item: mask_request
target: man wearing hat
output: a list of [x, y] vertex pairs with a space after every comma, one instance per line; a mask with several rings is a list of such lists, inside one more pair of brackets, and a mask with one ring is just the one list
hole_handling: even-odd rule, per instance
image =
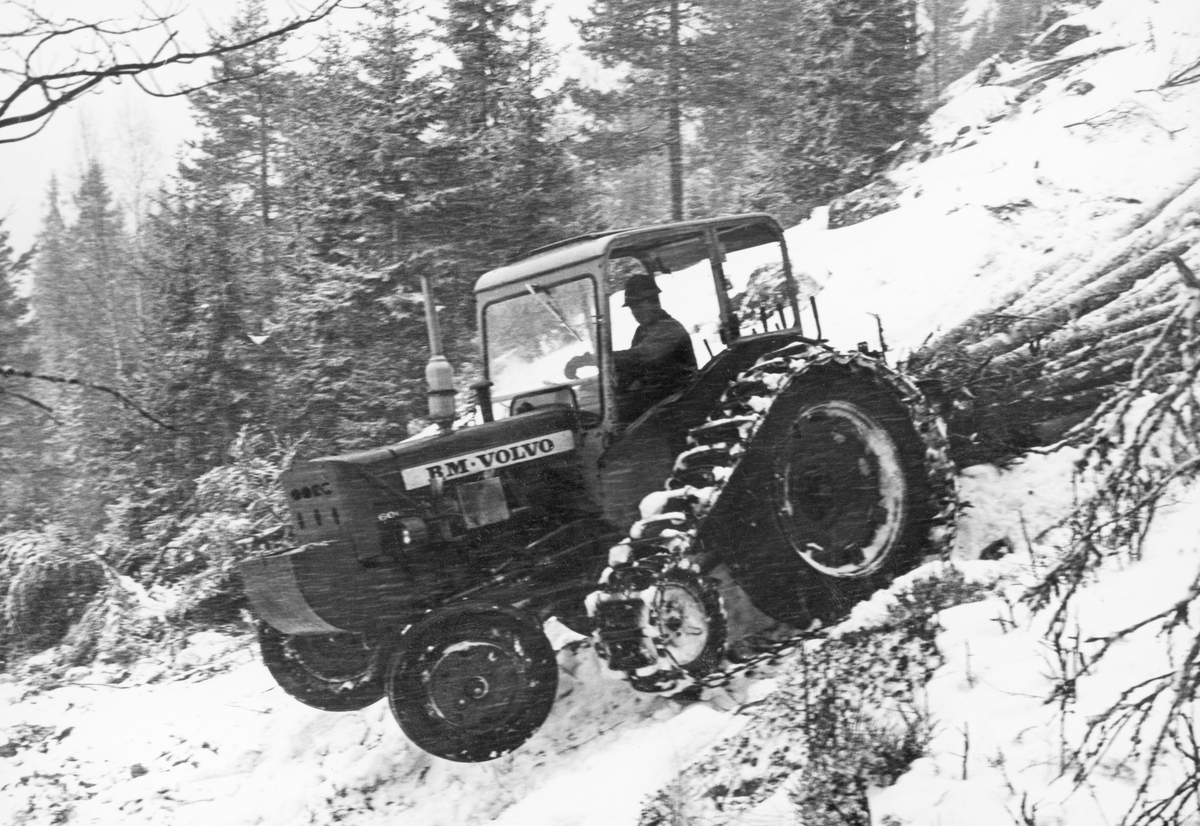
[[660, 305], [660, 289], [650, 273], [637, 273], [626, 281], [624, 305], [629, 308], [638, 324], [630, 349], [613, 352], [622, 420], [631, 421], [654, 404], [682, 387], [697, 371], [697, 363], [690, 338], [682, 324], [668, 314]]

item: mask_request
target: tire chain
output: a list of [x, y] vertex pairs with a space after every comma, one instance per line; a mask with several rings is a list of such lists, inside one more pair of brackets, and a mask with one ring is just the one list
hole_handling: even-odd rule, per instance
[[[608, 643], [603, 615], [605, 604], [637, 602], [656, 586], [655, 570], [698, 567], [688, 555], [697, 532], [752, 442], [774, 402], [792, 382], [813, 369], [828, 365], [841, 365], [869, 376], [892, 391], [904, 408], [924, 446], [927, 478], [936, 512], [931, 521], [930, 541], [934, 550], [944, 557], [953, 543], [958, 507], [955, 491], [955, 469], [949, 457], [945, 422], [913, 380], [866, 353], [836, 351], [820, 343], [796, 342], [766, 354], [734, 380], [721, 396], [719, 413], [688, 433], [689, 448], [677, 457], [673, 471], [662, 489], [642, 499], [643, 518], [632, 524], [628, 537], [609, 550], [609, 568], [601, 575], [600, 586], [588, 599], [589, 614], [602, 620], [593, 636], [596, 650], [613, 668], [646, 685], [647, 675], [658, 676], [666, 692], [689, 684], [708, 688], [726, 686], [736, 677], [765, 664], [773, 665], [822, 633], [814, 628], [753, 646], [757, 650], [745, 659], [703, 675], [688, 675], [675, 661], [644, 609], [639, 614], [641, 626], [623, 629], [625, 638], [638, 637], [645, 666], [625, 670], [614, 664], [615, 647]], [[670, 564], [656, 563], [649, 573], [639, 569], [638, 562], [652, 555], [659, 560], [668, 557]], [[700, 477], [708, 483], [701, 488], [693, 484]]]

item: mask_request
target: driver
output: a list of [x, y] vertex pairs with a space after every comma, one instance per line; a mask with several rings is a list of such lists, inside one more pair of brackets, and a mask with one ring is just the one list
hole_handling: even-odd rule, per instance
[[690, 338], [682, 324], [668, 314], [660, 305], [660, 289], [650, 273], [638, 273], [629, 278], [625, 286], [625, 306], [629, 308], [638, 324], [629, 349], [613, 352], [618, 392], [621, 396], [621, 418], [627, 421], [634, 419], [651, 406], [679, 389], [696, 373], [697, 363]]

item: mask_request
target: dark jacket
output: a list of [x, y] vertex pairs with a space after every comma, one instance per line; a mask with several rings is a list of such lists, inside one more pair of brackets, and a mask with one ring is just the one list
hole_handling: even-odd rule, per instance
[[[638, 327], [632, 339], [632, 345], [628, 350], [614, 351], [618, 391], [623, 393], [634, 392], [639, 396], [639, 401], [630, 408], [630, 412], [636, 409], [638, 414], [656, 402], [676, 391], [694, 375], [697, 369], [697, 363], [691, 341], [686, 329], [663, 309], [657, 308], [653, 318]], [[626, 414], [621, 417], [628, 420], [630, 415]]]

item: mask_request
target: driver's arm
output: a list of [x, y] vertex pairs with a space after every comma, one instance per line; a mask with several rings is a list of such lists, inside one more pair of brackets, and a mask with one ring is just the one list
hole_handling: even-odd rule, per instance
[[653, 321], [639, 329], [638, 341], [629, 350], [613, 351], [614, 360], [618, 369], [634, 365], [652, 365], [666, 360], [681, 340], [688, 339], [687, 331], [679, 322], [671, 318], [664, 318]]

